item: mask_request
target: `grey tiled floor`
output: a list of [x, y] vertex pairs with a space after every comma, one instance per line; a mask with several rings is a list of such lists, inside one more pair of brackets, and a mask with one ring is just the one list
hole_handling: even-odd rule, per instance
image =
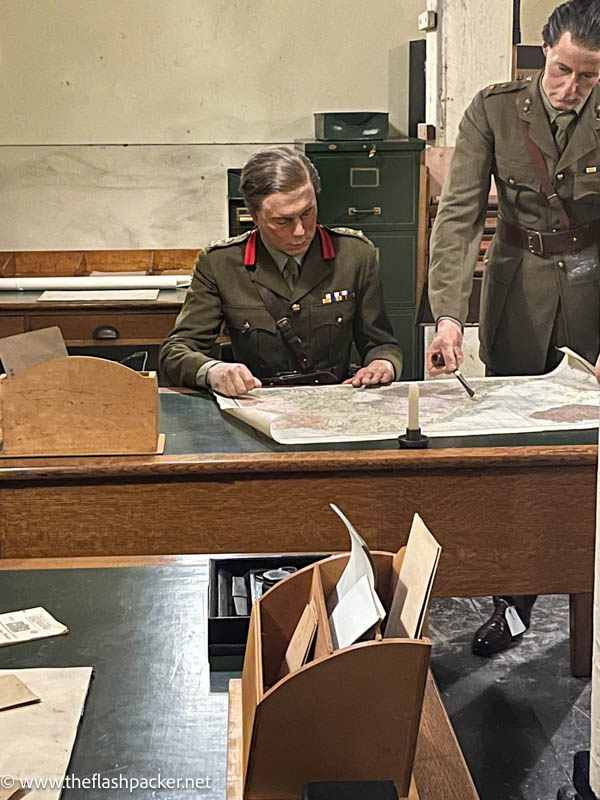
[[456, 598], [432, 600], [430, 616], [430, 636], [433, 644], [432, 668], [481, 800], [555, 800], [559, 787], [570, 783], [574, 752], [589, 748], [590, 698], [591, 681], [574, 678], [570, 673], [568, 596], [546, 596], [539, 598], [534, 608], [531, 627], [518, 646], [486, 660], [471, 653], [472, 633], [491, 613], [492, 604], [489, 598], [460, 599]]

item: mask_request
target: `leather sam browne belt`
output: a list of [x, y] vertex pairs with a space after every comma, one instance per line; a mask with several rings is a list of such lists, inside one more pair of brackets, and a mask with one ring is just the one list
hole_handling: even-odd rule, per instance
[[600, 218], [587, 224], [554, 232], [546, 232], [522, 228], [501, 218], [498, 218], [497, 231], [500, 240], [512, 246], [527, 250], [535, 255], [542, 256], [579, 251], [595, 243], [600, 243]]

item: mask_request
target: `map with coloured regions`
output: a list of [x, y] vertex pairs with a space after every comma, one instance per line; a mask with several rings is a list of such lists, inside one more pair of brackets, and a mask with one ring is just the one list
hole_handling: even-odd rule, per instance
[[[559, 366], [549, 375], [529, 377], [502, 377], [469, 379], [476, 395], [471, 399], [455, 378], [418, 382], [420, 427], [429, 437], [531, 432], [598, 427], [600, 388], [595, 378], [579, 361], [566, 354]], [[244, 397], [230, 398], [218, 396], [217, 400], [222, 409], [283, 444], [297, 444], [394, 439], [407, 428], [409, 382], [398, 382], [387, 386], [357, 389], [346, 385], [256, 389]]]

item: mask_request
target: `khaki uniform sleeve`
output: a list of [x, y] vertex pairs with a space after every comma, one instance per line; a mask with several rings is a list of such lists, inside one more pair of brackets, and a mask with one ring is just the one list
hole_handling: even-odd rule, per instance
[[364, 366], [377, 359], [387, 359], [393, 364], [395, 371], [395, 379], [399, 381], [402, 370], [402, 352], [399, 345], [394, 336], [392, 327], [385, 310], [380, 272], [375, 249], [372, 245], [369, 245], [369, 253], [366, 264], [361, 276], [361, 283], [359, 287], [359, 302], [355, 314], [353, 336]]
[[215, 360], [209, 353], [219, 333], [223, 319], [222, 303], [212, 271], [209, 256], [203, 249], [198, 256], [192, 280], [181, 311], [176, 320], [175, 327], [161, 346], [159, 356], [159, 367], [161, 376], [169, 385], [196, 388], [198, 384], [196, 378], [199, 368], [209, 361]]
[[468, 311], [468, 303], [484, 225], [490, 187], [493, 158], [493, 135], [485, 112], [483, 95], [480, 91], [466, 111], [460, 124], [458, 137], [448, 176], [445, 183], [431, 238], [429, 276], [429, 297], [434, 319], [444, 316], [453, 317], [464, 325]]

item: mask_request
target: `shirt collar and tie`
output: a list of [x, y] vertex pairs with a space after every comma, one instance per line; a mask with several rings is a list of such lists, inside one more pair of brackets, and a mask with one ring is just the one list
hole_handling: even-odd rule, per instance
[[559, 153], [562, 154], [567, 145], [579, 116], [587, 100], [581, 102], [573, 109], [569, 111], [563, 111], [554, 107], [551, 103], [543, 88], [542, 79], [543, 75], [541, 75], [539, 84], [542, 101], [550, 122], [551, 128]]
[[292, 290], [299, 276], [303, 261], [305, 257], [306, 253], [295, 256], [291, 256], [266, 244], [263, 239], [263, 244], [277, 266], [288, 286]]

